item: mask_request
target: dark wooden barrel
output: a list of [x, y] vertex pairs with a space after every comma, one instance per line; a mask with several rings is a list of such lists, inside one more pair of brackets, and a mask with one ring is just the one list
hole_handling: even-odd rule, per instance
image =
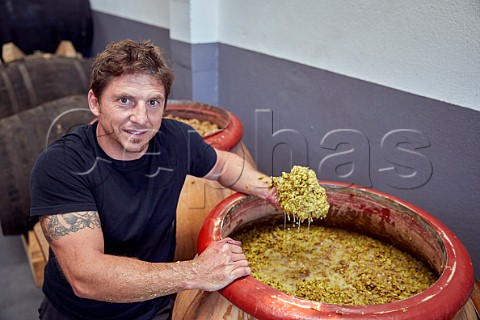
[[30, 54], [36, 51], [40, 51], [50, 53], [54, 53], [61, 40], [70, 40], [78, 51], [85, 56], [90, 56], [93, 37], [93, 29], [92, 14], [89, 0], [2, 0], [0, 3], [0, 44], [11, 42], [15, 43], [24, 53]]
[[29, 219], [30, 200], [29, 191], [29, 181], [31, 170], [38, 155], [49, 143], [80, 125], [89, 123], [94, 117], [88, 108], [87, 95], [71, 96], [52, 101], [0, 120], [0, 169], [0, 218], [3, 235], [15, 235], [22, 234], [32, 229], [36, 219]]
[[89, 80], [91, 63], [91, 59], [77, 58], [69, 58], [61, 56], [52, 55], [52, 56], [43, 56], [36, 58], [29, 58], [0, 65], [0, 119], [7, 117], [25, 110], [33, 108], [41, 104], [68, 96], [79, 94], [87, 94], [89, 87]]

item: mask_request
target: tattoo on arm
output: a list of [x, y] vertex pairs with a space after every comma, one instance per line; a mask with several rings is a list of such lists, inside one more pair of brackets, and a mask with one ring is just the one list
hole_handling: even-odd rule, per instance
[[88, 228], [93, 229], [101, 227], [99, 217], [97, 211], [86, 211], [80, 212], [62, 214], [41, 216], [40, 220], [42, 229], [48, 243], [52, 243], [53, 241], [69, 234], [74, 233], [82, 229]]

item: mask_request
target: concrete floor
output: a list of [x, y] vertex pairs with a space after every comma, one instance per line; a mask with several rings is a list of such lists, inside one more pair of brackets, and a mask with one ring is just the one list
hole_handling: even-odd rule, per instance
[[0, 320], [29, 320], [38, 319], [38, 314], [37, 309], [43, 299], [43, 294], [40, 288], [36, 287], [34, 281], [23, 244], [20, 236], [3, 236], [0, 232]]

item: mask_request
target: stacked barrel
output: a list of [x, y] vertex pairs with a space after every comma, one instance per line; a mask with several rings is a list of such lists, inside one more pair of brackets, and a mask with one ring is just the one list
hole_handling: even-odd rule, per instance
[[[3, 46], [4, 63], [0, 64], [0, 149], [1, 153], [0, 162], [2, 169], [0, 176], [0, 218], [3, 235], [13, 235], [24, 234], [32, 228], [34, 221], [28, 215], [30, 204], [28, 184], [31, 169], [37, 156], [46, 146], [53, 139], [71, 130], [81, 124], [88, 123], [94, 116], [89, 112], [86, 97], [89, 86], [89, 78], [90, 60], [74, 55], [63, 52], [59, 54], [37, 54], [26, 56], [20, 53], [19, 48], [11, 49], [14, 45], [10, 43]], [[15, 52], [15, 60], [9, 60], [5, 52]], [[84, 96], [74, 96], [80, 94]]]
[[[30, 201], [28, 183], [31, 169], [37, 156], [51, 140], [81, 124], [88, 123], [93, 117], [88, 110], [86, 94], [88, 92], [91, 60], [83, 57], [90, 55], [93, 36], [92, 14], [89, 1], [79, 0], [6, 0], [0, 2], [0, 44], [2, 48], [0, 63], [0, 164], [0, 221], [3, 235], [24, 235], [33, 228], [34, 221], [29, 218]], [[71, 110], [80, 108], [84, 110]]]

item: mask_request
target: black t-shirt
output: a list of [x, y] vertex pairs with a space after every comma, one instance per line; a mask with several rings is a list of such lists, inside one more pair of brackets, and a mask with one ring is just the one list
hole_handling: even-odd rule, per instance
[[[175, 251], [176, 209], [180, 193], [187, 174], [200, 177], [206, 175], [213, 167], [216, 161], [216, 153], [210, 145], [206, 144], [196, 131], [187, 125], [173, 120], [164, 119], [159, 131], [150, 142], [147, 153], [138, 160], [122, 161], [112, 159], [100, 148], [96, 136], [96, 124], [81, 127], [51, 144], [38, 158], [33, 169], [30, 182], [31, 202], [31, 215], [36, 216], [84, 211], [98, 211], [100, 218], [104, 238], [106, 254], [132, 257], [151, 262], [171, 262]], [[140, 303], [108, 303], [76, 297], [62, 272], [55, 256], [50, 249], [50, 257], [46, 267], [43, 291], [59, 310], [73, 317], [83, 319], [149, 319], [156, 310], [167, 303], [168, 297], [162, 297]]]

